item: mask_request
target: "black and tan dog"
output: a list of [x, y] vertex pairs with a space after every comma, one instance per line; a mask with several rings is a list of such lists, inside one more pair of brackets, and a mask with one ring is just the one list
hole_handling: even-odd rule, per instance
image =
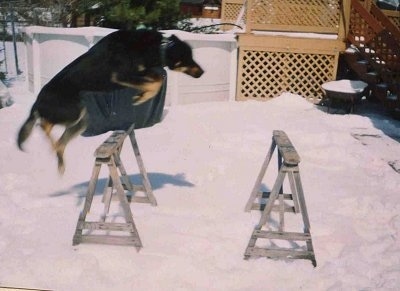
[[[66, 146], [70, 140], [84, 131], [87, 126], [87, 112], [82, 102], [81, 93], [85, 91], [111, 91], [129, 87], [140, 91], [141, 95], [133, 97], [133, 104], [140, 104], [154, 97], [160, 89], [163, 83], [163, 77], [158, 69], [162, 67], [167, 67], [172, 70], [185, 73], [195, 78], [199, 78], [203, 73], [202, 68], [193, 60], [190, 46], [173, 35], [165, 39], [159, 31], [138, 30], [134, 31], [116, 31], [103, 38], [86, 53], [76, 59], [62, 70], [43, 87], [33, 105], [29, 116], [21, 128], [18, 135], [18, 145], [21, 150], [22, 145], [29, 136], [38, 119], [42, 129], [50, 140], [58, 158], [58, 167], [61, 174], [64, 170], [63, 154]], [[65, 130], [59, 139], [55, 141], [50, 134], [54, 125], [65, 125]]]

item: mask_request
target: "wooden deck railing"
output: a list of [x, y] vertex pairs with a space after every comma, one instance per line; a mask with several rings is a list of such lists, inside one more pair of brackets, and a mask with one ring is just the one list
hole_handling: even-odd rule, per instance
[[256, 30], [304, 32], [327, 33], [338, 34], [340, 22], [340, 0], [290, 0], [286, 1], [276, 0], [247, 0], [247, 22], [246, 27], [247, 33]]
[[[235, 23], [243, 6], [245, 1], [243, 0], [224, 0], [222, 1], [221, 14], [221, 22], [224, 23]], [[245, 19], [244, 18], [241, 22], [245, 23]]]
[[[400, 11], [392, 11], [398, 13], [392, 13], [388, 12], [391, 10], [386, 10], [384, 11], [382, 10], [374, 4], [372, 4], [370, 8], [370, 12], [378, 22], [380, 22], [393, 36], [394, 37], [400, 42], [400, 26], [395, 24], [394, 18], [395, 19], [400, 19]], [[395, 17], [394, 16], [397, 15], [397, 18]], [[393, 15], [393, 17], [389, 16]], [[400, 25], [400, 20], [399, 23]]]
[[[397, 78], [400, 73], [400, 32], [395, 25], [392, 24], [379, 9], [372, 3], [370, 7], [371, 12], [357, 0], [352, 0], [351, 7], [350, 27], [348, 37], [349, 41], [358, 48], [363, 55], [378, 72], [386, 75], [389, 71], [391, 78]], [[393, 80], [384, 80], [392, 84]]]
[[317, 33], [327, 33], [338, 34], [341, 28], [341, 19], [344, 15], [341, 9], [345, 4], [341, 5], [342, 2], [346, 3], [349, 0], [290, 0], [286, 1], [276, 0], [222, 0], [222, 7], [221, 22], [227, 22], [234, 23], [238, 17], [241, 9], [245, 4], [246, 8], [245, 16], [241, 19], [241, 23], [246, 24], [246, 32], [250, 32], [255, 30], [268, 31], [312, 32]]

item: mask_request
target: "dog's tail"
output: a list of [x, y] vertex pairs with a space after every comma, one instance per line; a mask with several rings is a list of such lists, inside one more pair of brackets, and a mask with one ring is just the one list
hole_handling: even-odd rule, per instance
[[22, 126], [18, 134], [17, 143], [20, 150], [23, 150], [22, 145], [30, 135], [32, 131], [34, 124], [35, 126], [36, 121], [39, 117], [39, 115], [37, 111], [33, 108], [28, 118]]

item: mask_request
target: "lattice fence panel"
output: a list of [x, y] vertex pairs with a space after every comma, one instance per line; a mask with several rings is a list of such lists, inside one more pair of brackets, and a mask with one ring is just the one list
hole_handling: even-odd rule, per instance
[[221, 20], [222, 22], [231, 21], [236, 21], [240, 11], [243, 6], [243, 0], [224, 0], [222, 3], [222, 8], [223, 12], [222, 13]]
[[247, 30], [272, 30], [281, 29], [287, 31], [307, 31], [324, 32], [337, 33], [339, 29], [340, 17], [340, 0], [288, 0], [284, 1], [280, 0], [254, 0], [250, 2], [247, 16], [248, 22]]
[[[368, 42], [376, 36], [376, 31], [380, 27], [374, 27], [369, 23], [368, 18], [364, 17], [361, 10], [357, 9], [357, 5], [352, 5], [351, 9], [350, 18], [350, 22], [349, 33], [348, 37], [358, 46], [364, 47], [366, 42]], [[373, 16], [369, 16], [371, 20]]]
[[391, 10], [379, 9], [378, 7], [379, 11], [380, 11], [394, 24], [397, 29], [400, 29], [400, 11]]
[[333, 54], [293, 53], [287, 52], [240, 50], [240, 64], [238, 77], [237, 100], [253, 99], [264, 100], [278, 96], [284, 92], [289, 92], [300, 95], [311, 101], [315, 101], [322, 98], [323, 94], [321, 86], [324, 82], [332, 80], [335, 78], [337, 60], [337, 55]]
[[[242, 8], [244, 4], [244, 0], [224, 0], [222, 1], [221, 22], [224, 23], [234, 23], [236, 22]], [[243, 27], [245, 25], [246, 21], [246, 13], [244, 13], [242, 19], [239, 20], [239, 25]], [[223, 26], [222, 29], [224, 30], [233, 28], [230, 26]]]
[[388, 17], [400, 30], [400, 13], [396, 16], [388, 15]]
[[397, 41], [393, 38], [391, 34], [385, 30], [376, 35], [367, 45], [369, 51], [368, 53], [371, 59], [377, 64], [383, 66], [391, 71], [400, 71], [400, 46]]
[[353, 0], [351, 8], [349, 32], [348, 39], [362, 52], [364, 56], [380, 75], [383, 80], [389, 84], [398, 82], [400, 71], [400, 45], [395, 32], [389, 31], [390, 27], [384, 27], [384, 21], [379, 21], [379, 13], [371, 14], [357, 1]]

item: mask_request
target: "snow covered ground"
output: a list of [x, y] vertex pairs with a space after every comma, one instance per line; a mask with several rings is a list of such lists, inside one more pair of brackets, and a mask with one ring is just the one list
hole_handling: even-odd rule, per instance
[[[20, 76], [11, 83], [10, 91], [15, 101], [14, 105], [0, 110], [0, 286], [33, 288], [64, 291], [99, 290], [385, 290], [400, 290], [400, 173], [396, 172], [400, 158], [400, 123], [360, 105], [358, 114], [350, 115], [328, 114], [296, 95], [287, 93], [268, 102], [214, 102], [166, 108], [164, 121], [150, 128], [137, 130], [136, 136], [158, 203], [157, 207], [141, 204], [130, 204], [144, 246], [139, 253], [132, 247], [82, 244], [72, 247], [72, 239], [94, 162], [93, 152], [109, 134], [89, 138], [79, 137], [71, 142], [66, 151], [66, 171], [63, 177], [58, 176], [55, 157], [42, 133], [37, 128], [26, 144], [26, 153], [17, 149], [15, 140], [17, 131], [26, 117], [35, 97], [25, 89]], [[318, 267], [314, 268], [308, 260], [275, 260], [264, 258], [243, 260], [243, 255], [253, 229], [260, 219], [260, 212], [244, 213], [244, 208], [270, 144], [273, 129], [280, 129], [286, 132], [301, 156], [300, 171], [311, 224], [311, 230]], [[131, 148], [127, 144], [121, 154], [128, 172], [136, 182], [139, 178]], [[265, 181], [265, 188], [271, 188], [276, 175], [276, 167], [274, 159]], [[100, 205], [101, 188], [105, 183], [107, 172], [103, 170], [94, 204]]]

